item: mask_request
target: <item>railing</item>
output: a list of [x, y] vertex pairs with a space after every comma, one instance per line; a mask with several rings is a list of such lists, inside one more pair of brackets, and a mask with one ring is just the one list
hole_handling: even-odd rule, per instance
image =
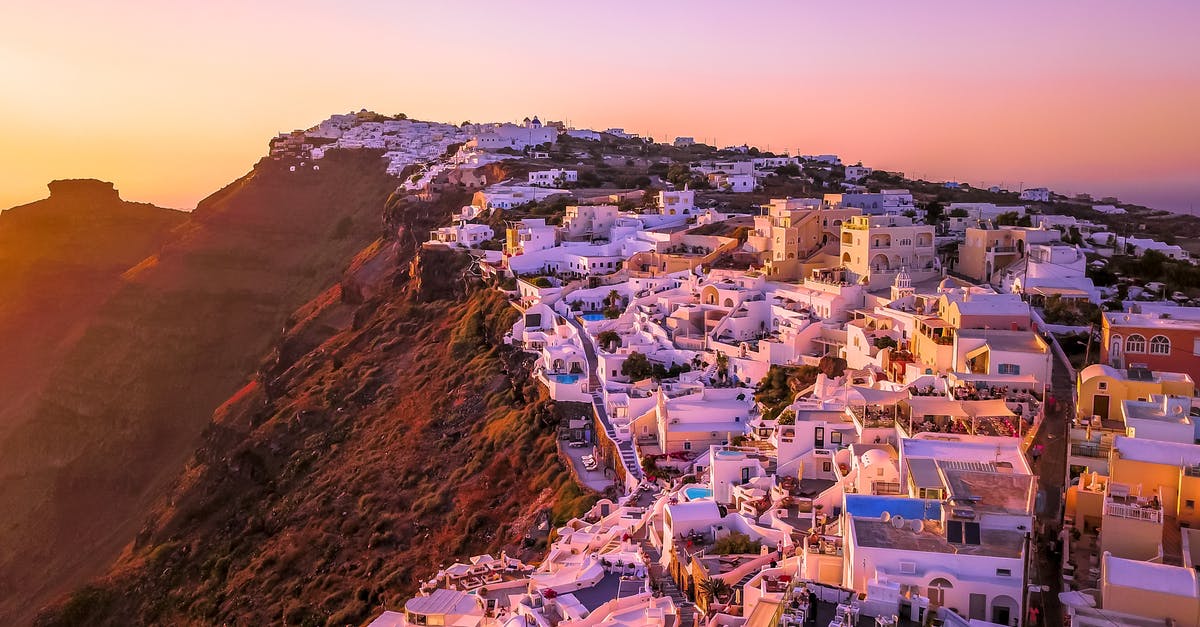
[[1144, 521], [1158, 524], [1162, 524], [1163, 520], [1163, 513], [1161, 508], [1122, 504], [1109, 501], [1105, 503], [1104, 510], [1104, 515], [1127, 519]]
[[987, 252], [1000, 253], [1011, 253], [1016, 252], [1016, 246], [992, 246]]
[[1071, 455], [1079, 457], [1100, 458], [1107, 458], [1111, 449], [1110, 445], [1089, 442], [1071, 443]]
[[1185, 476], [1194, 477], [1200, 477], [1200, 466], [1186, 466], [1183, 470]]
[[901, 484], [898, 482], [877, 482], [879, 481], [873, 483], [873, 495], [897, 495], [901, 493]]

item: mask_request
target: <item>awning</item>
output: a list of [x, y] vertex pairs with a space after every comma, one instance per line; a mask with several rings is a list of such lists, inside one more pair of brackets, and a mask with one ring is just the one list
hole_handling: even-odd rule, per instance
[[1025, 290], [1026, 294], [1032, 294], [1046, 296], [1064, 296], [1078, 298], [1088, 298], [1089, 294], [1086, 291], [1074, 288], [1042, 286], [1030, 287]]
[[892, 405], [909, 397], [907, 390], [882, 390], [874, 388], [859, 386], [851, 386], [848, 394], [851, 398], [849, 402], [853, 403], [854, 396], [857, 396], [864, 404], [873, 405]]
[[1091, 608], [1096, 606], [1096, 601], [1093, 596], [1080, 591], [1070, 591], [1057, 594], [1060, 601], [1064, 606], [1076, 608]]
[[978, 417], [1010, 417], [1015, 415], [1008, 407], [1005, 401], [1001, 399], [994, 399], [990, 400], [968, 401], [960, 401], [965, 409], [971, 416]]
[[912, 397], [906, 401], [911, 409], [911, 416], [937, 416], [968, 417], [969, 415], [960, 402], [940, 397]]
[[962, 372], [955, 372], [950, 375], [952, 379], [958, 382], [967, 382], [976, 383], [980, 382], [1004, 384], [1019, 384], [1034, 385], [1038, 383], [1037, 379], [1032, 375], [989, 374], [966, 373]]

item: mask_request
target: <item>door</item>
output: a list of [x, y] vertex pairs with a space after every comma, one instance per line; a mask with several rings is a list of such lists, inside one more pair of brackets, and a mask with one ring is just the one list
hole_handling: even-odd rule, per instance
[[814, 447], [818, 449], [824, 448], [824, 427], [814, 427]]
[[1010, 608], [1003, 606], [995, 606], [993, 609], [991, 622], [1001, 625], [1009, 625], [1011, 619], [1010, 612]]
[[[969, 616], [971, 619], [986, 620], [986, 594], [971, 593], [969, 599], [970, 608], [969, 609]], [[1007, 624], [1007, 621], [999, 623], [1002, 624]]]
[[1097, 415], [1106, 420], [1109, 418], [1110, 398], [1108, 395], [1100, 395], [1098, 394], [1093, 397], [1093, 414]]

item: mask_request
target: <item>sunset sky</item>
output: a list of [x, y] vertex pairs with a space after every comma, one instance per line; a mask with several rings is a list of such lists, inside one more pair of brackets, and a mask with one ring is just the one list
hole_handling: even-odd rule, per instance
[[45, 184], [53, 178], [92, 177], [114, 181], [125, 198], [187, 209], [253, 165], [276, 132], [311, 126], [330, 114], [364, 108], [442, 121], [514, 121], [531, 114], [588, 128], [622, 127], [661, 139], [686, 134], [725, 145], [747, 143], [780, 152], [837, 153], [845, 160], [930, 178], [1109, 195], [1172, 210], [1200, 204], [1200, 2], [811, 2], [459, 2], [67, 2], [9, 3], [0, 20], [0, 208], [45, 197]]

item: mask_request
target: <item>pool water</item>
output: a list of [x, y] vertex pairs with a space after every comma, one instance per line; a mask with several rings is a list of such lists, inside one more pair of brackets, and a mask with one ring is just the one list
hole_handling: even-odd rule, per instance
[[583, 319], [588, 322], [592, 322], [596, 321], [605, 320], [606, 318], [605, 314], [598, 312], [591, 312], [589, 313], [584, 313], [579, 316]]
[[554, 374], [549, 377], [560, 384], [573, 384], [577, 382], [582, 375], [577, 374]]
[[689, 501], [693, 500], [709, 498], [712, 497], [713, 493], [711, 489], [699, 487], [686, 487], [683, 491], [685, 496]]

